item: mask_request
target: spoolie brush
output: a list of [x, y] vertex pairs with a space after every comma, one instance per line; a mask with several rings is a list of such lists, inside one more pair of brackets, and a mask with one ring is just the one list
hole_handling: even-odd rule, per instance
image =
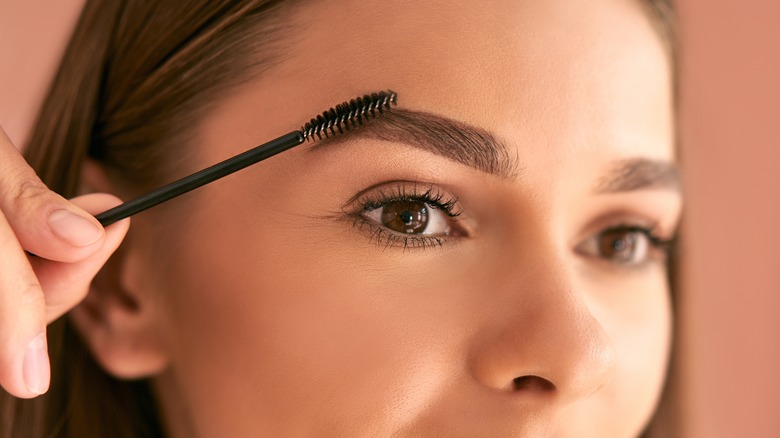
[[356, 98], [338, 105], [322, 113], [303, 125], [301, 129], [291, 132], [252, 149], [175, 181], [99, 214], [95, 216], [104, 227], [190, 191], [308, 141], [320, 140], [358, 128], [366, 122], [397, 104], [397, 93], [387, 90]]
[[397, 94], [389, 90], [363, 96], [341, 104], [324, 112], [320, 115], [312, 119], [301, 128], [301, 132], [307, 141], [316, 135], [318, 140], [331, 135], [336, 135], [336, 128], [341, 133], [352, 128], [362, 125], [364, 120], [375, 117], [377, 113], [381, 113], [397, 103]]

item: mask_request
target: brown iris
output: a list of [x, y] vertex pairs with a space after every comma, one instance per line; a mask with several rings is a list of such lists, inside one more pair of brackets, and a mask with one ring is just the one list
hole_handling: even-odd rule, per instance
[[420, 234], [425, 230], [428, 224], [429, 216], [428, 206], [425, 203], [417, 201], [396, 201], [382, 207], [381, 218], [381, 224], [386, 227], [396, 232], [408, 234]]
[[630, 261], [634, 258], [634, 254], [636, 250], [638, 237], [638, 232], [630, 230], [620, 229], [606, 231], [599, 236], [599, 252], [604, 257], [618, 261]]

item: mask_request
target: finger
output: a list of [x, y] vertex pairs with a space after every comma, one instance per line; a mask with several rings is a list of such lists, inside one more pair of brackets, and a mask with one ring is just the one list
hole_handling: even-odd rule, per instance
[[0, 212], [0, 258], [4, 261], [0, 266], [0, 385], [13, 395], [24, 398], [34, 397], [46, 391], [49, 385], [50, 374], [45, 333], [45, 304], [42, 290], [24, 252], [6, 218]]
[[97, 220], [75, 204], [69, 202], [47, 188], [19, 153], [0, 127], [0, 208], [14, 232], [16, 239], [24, 249], [46, 259], [67, 262], [78, 261], [96, 252], [103, 245], [104, 231]]
[[[46, 321], [51, 322], [72, 308], [85, 298], [92, 280], [114, 251], [118, 248], [129, 228], [129, 219], [117, 222], [106, 228], [106, 237], [103, 245], [98, 251], [82, 260], [74, 263], [57, 262], [35, 257], [31, 259], [31, 264], [44, 292], [46, 305]], [[113, 196], [105, 194], [91, 194], [72, 199], [71, 201], [85, 210], [95, 214], [106, 210], [120, 204], [121, 200]]]

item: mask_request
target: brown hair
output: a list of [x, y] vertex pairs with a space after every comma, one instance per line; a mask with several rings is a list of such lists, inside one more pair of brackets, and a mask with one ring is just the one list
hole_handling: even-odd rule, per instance
[[[176, 146], [186, 144], [188, 127], [196, 124], [201, 112], [223, 93], [258, 74], [281, 58], [276, 48], [285, 25], [277, 24], [282, 0], [251, 0], [241, 2], [222, 0], [157, 1], [88, 0], [84, 8], [24, 152], [29, 163], [51, 189], [68, 197], [76, 196], [81, 165], [88, 154], [103, 163], [119, 185], [135, 191], [159, 184]], [[101, 370], [66, 317], [48, 326], [49, 345], [53, 374], [50, 392], [33, 400], [18, 400], [0, 390], [0, 434], [1, 438], [67, 436], [82, 438], [160, 436], [164, 435], [148, 382], [117, 380]]]
[[[186, 144], [191, 128], [216, 98], [282, 59], [280, 47], [281, 34], [288, 26], [278, 16], [294, 3], [290, 0], [226, 0], [154, 1], [88, 0], [82, 13], [25, 150], [27, 160], [51, 189], [67, 197], [76, 196], [80, 167], [88, 155], [102, 162], [118, 185], [133, 193], [158, 185], [170, 171], [176, 145]], [[48, 326], [49, 345], [53, 374], [50, 392], [33, 400], [18, 400], [0, 390], [0, 437], [110, 437], [164, 436], [164, 430], [148, 381], [123, 381], [108, 375], [95, 361], [67, 318], [62, 318]], [[675, 47], [669, 0], [643, 0], [668, 47]]]

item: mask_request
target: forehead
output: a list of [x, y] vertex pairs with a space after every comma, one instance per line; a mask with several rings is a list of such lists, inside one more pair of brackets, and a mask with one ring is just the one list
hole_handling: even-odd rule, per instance
[[[614, 155], [642, 155], [654, 158], [672, 158], [673, 130], [669, 65], [663, 44], [642, 6], [634, 0], [545, 0], [425, 1], [349, 0], [337, 2], [301, 2], [294, 10], [291, 21], [294, 28], [284, 50], [287, 60], [264, 75], [260, 81], [266, 103], [269, 97], [302, 114], [318, 111], [352, 96], [388, 87], [398, 91], [405, 107], [437, 113], [483, 127], [518, 145], [518, 156], [536, 160], [540, 151], [560, 157], [575, 150], [595, 150]], [[270, 126], [289, 125], [282, 111], [266, 115]], [[547, 148], [521, 147], [525, 142], [539, 145], [541, 140]]]

